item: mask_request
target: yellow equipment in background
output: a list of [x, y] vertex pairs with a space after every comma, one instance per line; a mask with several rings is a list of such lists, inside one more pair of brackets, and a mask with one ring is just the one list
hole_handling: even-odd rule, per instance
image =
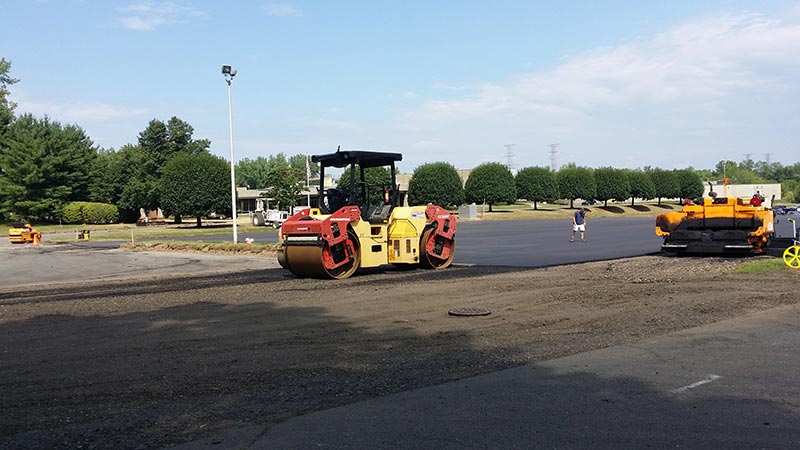
[[41, 239], [41, 233], [32, 227], [30, 223], [20, 222], [12, 223], [12, 227], [8, 231], [8, 238], [10, 243], [32, 243], [37, 244]]
[[761, 204], [761, 201], [735, 197], [718, 197], [712, 190], [709, 197], [704, 197], [684, 206], [682, 212], [672, 212], [656, 216], [656, 234], [663, 237], [662, 250], [675, 253], [736, 254], [759, 254], [764, 253], [774, 232], [774, 219], [772, 211]]
[[788, 219], [792, 223], [793, 233], [792, 242], [793, 244], [785, 249], [782, 255], [784, 263], [789, 267], [796, 269], [800, 269], [800, 241], [797, 234], [796, 219]]
[[[298, 212], [283, 223], [279, 236], [278, 262], [296, 276], [341, 279], [349, 277], [358, 269], [390, 264], [438, 269], [446, 268], [452, 263], [455, 253], [456, 217], [443, 208], [433, 205], [408, 207], [398, 206], [399, 189], [396, 183], [395, 162], [402, 160], [402, 155], [395, 153], [338, 150], [332, 154], [312, 156], [312, 161], [320, 163], [319, 206]], [[349, 190], [327, 189], [323, 186], [325, 167], [350, 167]], [[365, 169], [390, 166], [391, 180], [389, 185], [380, 186], [381, 198], [370, 198], [370, 193], [377, 191], [376, 186], [369, 186], [365, 179]]]

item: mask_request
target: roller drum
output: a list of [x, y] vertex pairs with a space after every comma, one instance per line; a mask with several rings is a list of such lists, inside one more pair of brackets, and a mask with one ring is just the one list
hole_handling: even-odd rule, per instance
[[[454, 259], [455, 251], [455, 240], [450, 240], [440, 236], [436, 236], [433, 228], [426, 228], [421, 237], [420, 242], [420, 254], [421, 252], [420, 264], [423, 268], [439, 270], [449, 267]], [[434, 240], [434, 251], [438, 248], [443, 254], [445, 250], [449, 250], [449, 255], [445, 258], [441, 258], [441, 256], [434, 253], [430, 253], [427, 247], [430, 240]], [[439, 242], [436, 241], [438, 238]]]
[[327, 278], [342, 279], [347, 278], [353, 274], [358, 268], [360, 264], [360, 253], [357, 244], [357, 237], [349, 230], [349, 238], [355, 245], [355, 252], [352, 260], [341, 266], [331, 269], [326, 268], [323, 264], [323, 259], [322, 255], [323, 249], [327, 249], [327, 243], [322, 246], [302, 245], [290, 245], [284, 246], [282, 258], [279, 253], [279, 261], [283, 260], [281, 265], [289, 270], [295, 275], [302, 278]]

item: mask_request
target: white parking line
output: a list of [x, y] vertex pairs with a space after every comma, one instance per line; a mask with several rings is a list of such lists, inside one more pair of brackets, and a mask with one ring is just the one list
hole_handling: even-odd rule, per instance
[[707, 377], [701, 380], [691, 384], [685, 386], [670, 390], [669, 392], [672, 394], [678, 394], [686, 391], [700, 386], [714, 381], [723, 377], [716, 375], [712, 374]]

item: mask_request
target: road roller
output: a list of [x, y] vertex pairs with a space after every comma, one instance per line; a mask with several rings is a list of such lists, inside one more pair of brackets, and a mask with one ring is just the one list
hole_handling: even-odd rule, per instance
[[[370, 151], [343, 151], [339, 149], [334, 153], [312, 156], [312, 160], [320, 164], [320, 182], [317, 206], [300, 211], [284, 222], [280, 228], [278, 258], [280, 265], [298, 277], [346, 279], [359, 269], [391, 264], [402, 267], [419, 267], [431, 269], [444, 269], [451, 265], [455, 254], [456, 217], [444, 208], [435, 205], [419, 206], [398, 206], [399, 188], [396, 182], [396, 162], [402, 161], [402, 154]], [[350, 168], [349, 189], [324, 188], [325, 168]], [[390, 168], [391, 180], [387, 185], [370, 186], [365, 179], [365, 170], [374, 167]]]
[[686, 201], [681, 212], [672, 212], [656, 216], [656, 235], [663, 237], [662, 250], [672, 253], [717, 254], [743, 255], [752, 254], [761, 254], [765, 252], [774, 233], [774, 219], [772, 211], [763, 205], [761, 199], [757, 200], [737, 197], [720, 197], [711, 190], [708, 196]]

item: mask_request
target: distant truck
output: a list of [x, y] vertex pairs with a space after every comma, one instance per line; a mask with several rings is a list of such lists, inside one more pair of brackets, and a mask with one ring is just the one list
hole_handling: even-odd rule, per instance
[[258, 199], [256, 211], [253, 212], [252, 223], [255, 226], [271, 226], [274, 228], [278, 228], [288, 219], [290, 215], [288, 211], [283, 211], [276, 209], [272, 209], [266, 208], [262, 199]]

